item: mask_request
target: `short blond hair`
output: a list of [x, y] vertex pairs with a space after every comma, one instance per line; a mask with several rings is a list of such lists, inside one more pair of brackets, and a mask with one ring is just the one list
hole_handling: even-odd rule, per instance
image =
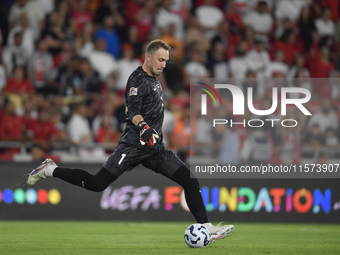
[[146, 53], [150, 53], [152, 55], [160, 48], [162, 48], [168, 51], [172, 48], [167, 44], [167, 43], [162, 40], [158, 39], [152, 41], [147, 45], [146, 49]]

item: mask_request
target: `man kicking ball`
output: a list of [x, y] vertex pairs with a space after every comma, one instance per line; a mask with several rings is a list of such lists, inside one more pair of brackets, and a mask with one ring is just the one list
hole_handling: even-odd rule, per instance
[[99, 192], [104, 190], [122, 174], [126, 171], [130, 171], [138, 165], [141, 164], [145, 167], [172, 180], [183, 187], [187, 204], [190, 210], [197, 222], [205, 225], [210, 231], [212, 241], [228, 236], [230, 232], [233, 232], [234, 225], [222, 225], [214, 226], [209, 222], [206, 210], [201, 193], [198, 179], [191, 173], [189, 169], [171, 150], [167, 149], [162, 141], [162, 127], [164, 115], [164, 109], [163, 94], [161, 86], [157, 78], [162, 72], [169, 58], [169, 53], [170, 47], [163, 40], [154, 40], [149, 43], [146, 49], [145, 60], [143, 66], [138, 67], [130, 76], [128, 80], [125, 93], [127, 122], [126, 127], [119, 141], [118, 146], [114, 152], [104, 164], [97, 174], [93, 175], [83, 170], [58, 167], [53, 160], [47, 159], [37, 168], [30, 173], [27, 183], [33, 185], [43, 178], [50, 177], [54, 177], [59, 178], [65, 181], [92, 191]]

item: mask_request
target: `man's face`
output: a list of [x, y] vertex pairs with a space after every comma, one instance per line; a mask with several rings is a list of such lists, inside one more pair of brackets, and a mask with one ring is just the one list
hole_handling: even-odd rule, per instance
[[149, 69], [153, 76], [157, 76], [161, 75], [163, 70], [166, 66], [166, 61], [170, 60], [169, 59], [169, 51], [162, 48], [160, 48], [152, 55], [148, 53], [147, 55], [147, 59], [149, 63]]

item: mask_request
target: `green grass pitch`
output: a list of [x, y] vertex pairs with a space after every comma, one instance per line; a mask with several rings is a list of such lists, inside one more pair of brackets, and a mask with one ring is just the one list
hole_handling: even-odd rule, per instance
[[312, 224], [270, 224], [236, 223], [234, 233], [223, 240], [218, 240], [204, 249], [193, 249], [186, 246], [183, 235], [185, 230], [191, 223], [187, 222], [98, 222], [75, 222], [13, 221], [0, 221], [0, 255], [57, 254], [147, 254], [215, 254], [291, 254], [340, 254], [340, 225]]

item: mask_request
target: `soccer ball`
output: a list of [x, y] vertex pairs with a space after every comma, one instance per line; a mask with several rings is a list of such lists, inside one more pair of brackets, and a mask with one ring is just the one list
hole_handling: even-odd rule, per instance
[[208, 246], [210, 242], [211, 238], [210, 233], [207, 228], [204, 225], [196, 223], [189, 226], [185, 231], [184, 235], [184, 239], [187, 245], [192, 248], [204, 248]]

